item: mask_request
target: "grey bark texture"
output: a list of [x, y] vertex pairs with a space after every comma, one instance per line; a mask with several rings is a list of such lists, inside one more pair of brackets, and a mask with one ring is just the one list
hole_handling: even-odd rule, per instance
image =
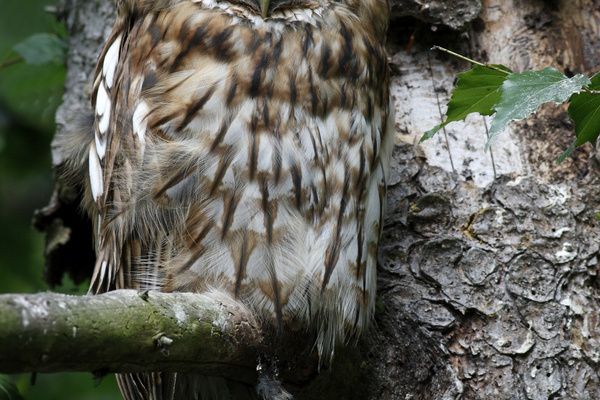
[[[600, 198], [598, 163], [590, 146], [577, 149], [571, 158], [559, 166], [553, 161], [575, 138], [564, 107], [542, 106], [535, 116], [511, 126], [487, 154], [483, 152], [488, 122], [480, 117], [449, 125], [447, 130], [422, 145], [416, 145], [422, 134], [441, 121], [438, 106], [448, 100], [455, 74], [471, 67], [463, 62], [428, 50], [432, 45], [440, 45], [485, 62], [505, 64], [515, 71], [552, 65], [567, 74], [584, 73], [591, 75], [600, 63], [599, 42], [600, 4], [595, 0], [491, 0], [454, 2], [395, 0], [388, 43], [393, 78], [392, 89], [396, 102], [396, 141], [389, 185], [388, 210], [380, 251], [378, 287], [379, 303], [374, 325], [357, 348], [357, 355], [332, 364], [349, 371], [349, 359], [357, 390], [333, 390], [334, 398], [408, 399], [600, 399], [600, 319], [597, 312], [600, 303], [598, 275], [599, 229], [595, 216]], [[65, 103], [57, 115], [63, 130], [71, 125], [72, 110], [88, 106], [94, 60], [111, 27], [113, 10], [110, 2], [65, 0], [63, 9], [70, 40]], [[48, 242], [49, 261], [46, 274], [50, 282], [65, 271], [80, 279], [86, 271], [61, 262], [67, 253], [72, 260], [84, 246], [69, 244], [90, 233], [69, 220], [74, 194], [61, 188], [48, 208], [38, 214], [38, 224], [55, 233]], [[61, 161], [60, 148], [54, 148], [54, 161]]]

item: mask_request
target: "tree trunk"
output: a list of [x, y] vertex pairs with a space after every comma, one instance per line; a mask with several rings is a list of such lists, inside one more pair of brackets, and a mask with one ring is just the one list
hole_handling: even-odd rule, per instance
[[[379, 301], [375, 324], [360, 347], [361, 357], [357, 367], [366, 378], [355, 381], [369, 388], [370, 399], [589, 399], [600, 398], [600, 319], [595, 312], [600, 302], [597, 277], [599, 244], [596, 214], [598, 164], [593, 147], [584, 146], [560, 166], [554, 161], [575, 139], [564, 107], [544, 105], [535, 116], [511, 125], [487, 153], [483, 151], [489, 119], [473, 115], [464, 123], [453, 123], [431, 140], [417, 146], [423, 133], [440, 122], [440, 104], [443, 111], [457, 73], [471, 68], [467, 63], [428, 49], [437, 44], [484, 62], [504, 64], [516, 72], [553, 66], [567, 74], [592, 74], [600, 63], [599, 40], [600, 3], [592, 0], [465, 0], [456, 2], [395, 0], [388, 42], [396, 108], [396, 141], [389, 185], [388, 210], [380, 251], [378, 289]], [[58, 121], [68, 129], [73, 108], [88, 106], [93, 64], [111, 28], [114, 9], [103, 0], [65, 0], [64, 7], [70, 42], [66, 101], [58, 114]], [[72, 258], [75, 250], [68, 250], [69, 238], [86, 236], [69, 222], [56, 222], [55, 215], [65, 215], [73, 196], [62, 190], [51, 207], [39, 216], [40, 225], [53, 226], [62, 239], [48, 242], [54, 262], [47, 267], [48, 278], [77, 270], [61, 262], [60, 251]], [[54, 149], [55, 164], [61, 161], [60, 149]]]

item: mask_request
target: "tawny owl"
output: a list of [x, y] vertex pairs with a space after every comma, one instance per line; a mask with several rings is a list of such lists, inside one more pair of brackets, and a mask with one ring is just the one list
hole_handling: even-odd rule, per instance
[[[393, 110], [388, 89], [389, 73], [384, 45], [389, 11], [389, 0], [150, 0], [120, 0], [115, 27], [100, 56], [94, 78], [92, 104], [95, 111], [94, 136], [88, 144], [88, 209], [95, 224], [97, 260], [90, 290], [97, 293], [121, 287], [171, 291], [223, 293], [239, 301], [284, 335], [290, 325], [306, 327], [294, 333], [313, 332], [316, 352], [328, 358], [337, 344], [367, 328], [374, 312], [376, 256], [384, 212], [386, 175], [392, 146]], [[120, 387], [126, 399], [198, 398], [198, 388], [173, 375], [156, 373], [119, 376]]]

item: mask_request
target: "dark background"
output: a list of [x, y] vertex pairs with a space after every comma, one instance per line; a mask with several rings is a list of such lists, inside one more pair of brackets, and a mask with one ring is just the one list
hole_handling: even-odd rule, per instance
[[[58, 5], [56, 0], [25, 0], [21, 1], [3, 1], [0, 18], [0, 293], [33, 293], [50, 289], [42, 279], [44, 236], [31, 228], [31, 221], [34, 210], [47, 204], [53, 185], [50, 157], [50, 145], [55, 129], [55, 112], [62, 99], [65, 72], [64, 61], [58, 60], [40, 65], [30, 65], [23, 61], [12, 62], [20, 55], [13, 51], [13, 46], [37, 33], [49, 33], [64, 38], [64, 29], [52, 13], [45, 11], [45, 7]], [[73, 399], [120, 399], [113, 375], [96, 380], [91, 373], [63, 373], [58, 374], [38, 374], [34, 386], [30, 384], [30, 374], [11, 376], [24, 399], [64, 400]], [[85, 293], [87, 283], [77, 286], [64, 277], [63, 283], [53, 291], [77, 294]], [[0, 390], [0, 400], [11, 398]]]

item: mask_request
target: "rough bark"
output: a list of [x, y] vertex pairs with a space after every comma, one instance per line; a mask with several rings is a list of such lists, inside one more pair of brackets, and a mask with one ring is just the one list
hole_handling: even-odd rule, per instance
[[[578, 149], [571, 158], [558, 167], [553, 160], [575, 139], [564, 107], [543, 106], [535, 117], [511, 126], [487, 154], [483, 152], [488, 121], [480, 117], [468, 117], [466, 124], [454, 123], [430, 141], [416, 145], [422, 134], [440, 121], [438, 102], [447, 101], [456, 73], [469, 68], [467, 64], [427, 50], [436, 43], [483, 61], [505, 64], [516, 71], [552, 65], [567, 73], [592, 73], [600, 61], [598, 37], [600, 14], [597, 0], [493, 0], [450, 2], [397, 0], [394, 6], [388, 45], [393, 75], [392, 89], [396, 102], [396, 137], [385, 230], [381, 245], [378, 290], [380, 302], [374, 325], [354, 357], [341, 364], [356, 377], [355, 392], [334, 383], [334, 398], [350, 393], [346, 398], [399, 399], [589, 399], [600, 398], [600, 322], [596, 312], [600, 303], [598, 279], [599, 230], [594, 215], [598, 207], [598, 163], [590, 146]], [[70, 36], [67, 93], [57, 119], [68, 128], [70, 108], [87, 104], [93, 62], [109, 30], [112, 10], [108, 2], [65, 0], [65, 16]], [[55, 215], [68, 215], [69, 196], [60, 195], [44, 214], [41, 225], [49, 226]], [[332, 387], [332, 379], [323, 373], [303, 389], [307, 399], [319, 387]], [[67, 238], [53, 249], [64, 251], [76, 233], [68, 223], [59, 224]], [[50, 263], [48, 270], [59, 276], [64, 270], [54, 267]], [[72, 257], [83, 246], [76, 246], [65, 252]], [[439, 8], [442, 3], [454, 3], [454, 7]], [[60, 149], [55, 149], [55, 162], [60, 160]], [[475, 20], [474, 13], [480, 5], [481, 11]], [[466, 27], [459, 32], [449, 28]]]
[[[410, 393], [414, 398], [515, 399], [600, 399], [598, 323], [598, 225], [593, 216], [597, 209], [598, 165], [588, 146], [578, 149], [572, 158], [558, 167], [554, 161], [575, 138], [564, 107], [543, 106], [535, 116], [511, 126], [487, 155], [482, 149], [487, 138], [484, 117], [469, 117], [466, 123], [451, 123], [446, 132], [419, 146], [414, 146], [422, 134], [440, 121], [436, 96], [443, 103], [447, 101], [456, 73], [471, 67], [441, 54], [427, 54], [432, 44], [442, 45], [482, 61], [505, 64], [514, 70], [537, 69], [552, 65], [567, 73], [591, 73], [598, 64], [598, 6], [596, 2], [485, 0], [479, 17], [463, 34], [419, 27], [418, 39], [408, 55], [403, 51], [416, 24], [408, 28], [397, 27], [390, 33], [398, 133], [388, 207], [389, 211], [380, 256], [379, 294], [384, 305], [391, 305], [435, 338], [440, 357], [435, 359], [449, 371], [444, 391], [423, 390], [419, 384], [399, 386], [398, 398]], [[379, 363], [381, 375], [386, 376], [390, 369]], [[396, 364], [393, 368], [400, 374], [404, 366]], [[436, 374], [429, 371], [426, 379], [436, 379]]]

